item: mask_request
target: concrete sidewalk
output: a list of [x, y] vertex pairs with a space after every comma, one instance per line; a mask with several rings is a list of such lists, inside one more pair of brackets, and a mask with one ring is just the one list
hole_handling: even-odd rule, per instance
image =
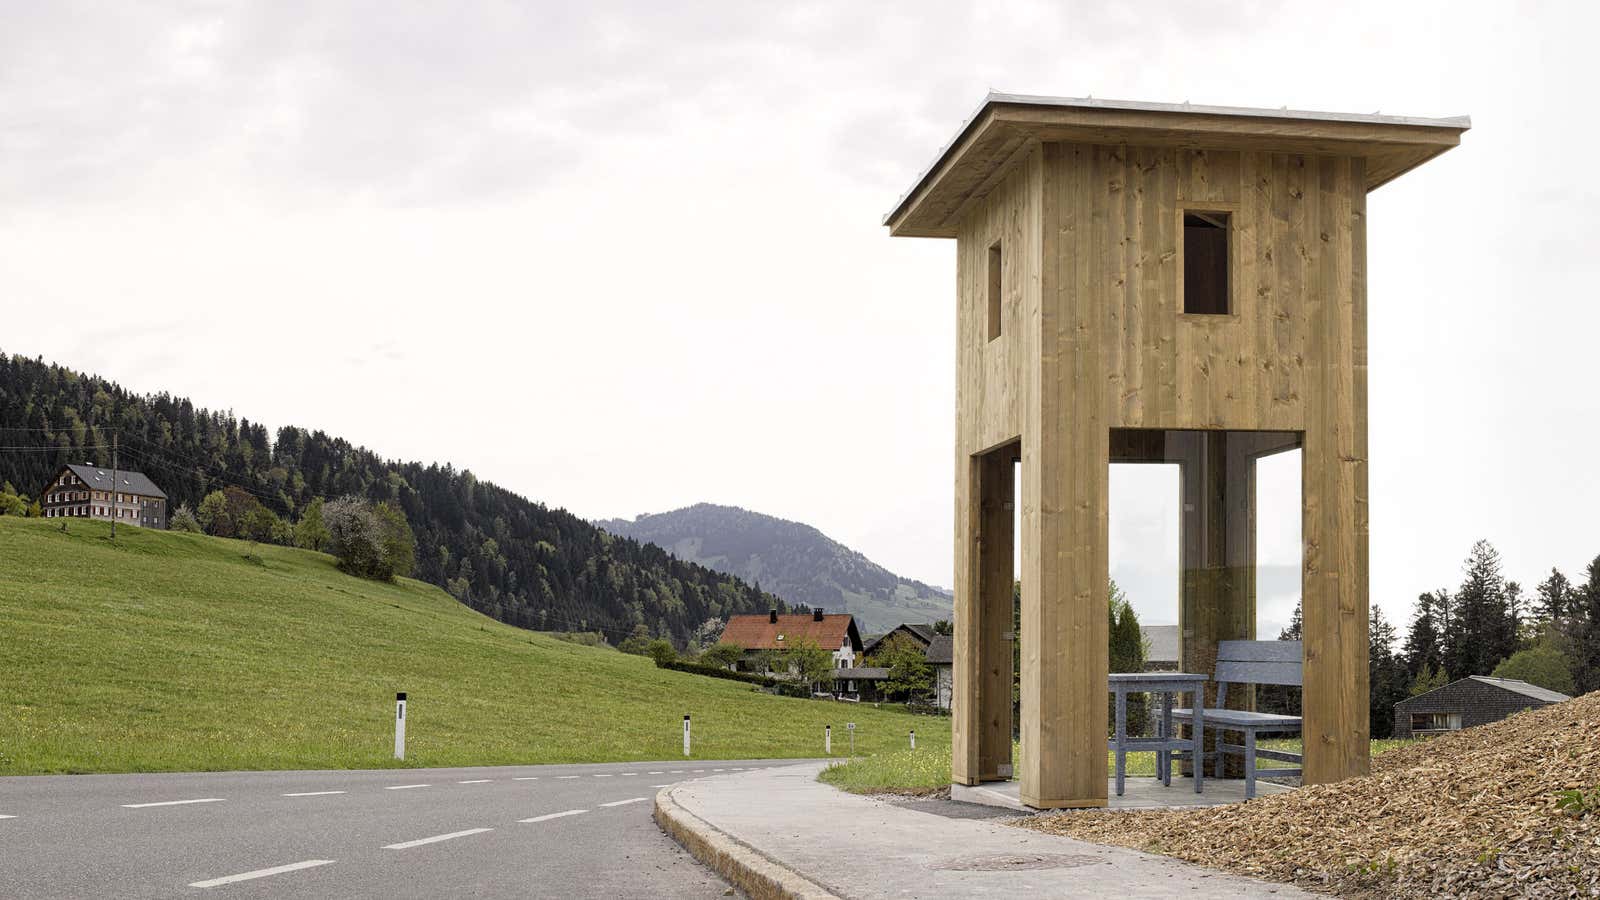
[[843, 792], [815, 780], [822, 763], [807, 764], [704, 778], [663, 789], [657, 796], [656, 821], [695, 855], [756, 898], [775, 897], [839, 898], [1016, 896], [1154, 898], [1314, 897], [1298, 888], [1225, 874], [1162, 857], [1009, 827], [996, 820], [952, 818]]

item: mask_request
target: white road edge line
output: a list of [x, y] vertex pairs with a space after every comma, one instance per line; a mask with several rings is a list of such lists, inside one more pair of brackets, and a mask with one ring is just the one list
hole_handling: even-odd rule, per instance
[[522, 823], [536, 823], [558, 818], [586, 813], [589, 810], [583, 809], [573, 809], [560, 812], [543, 815], [520, 820], [518, 821]]
[[432, 784], [408, 784], [404, 785], [388, 786], [384, 789], [391, 790], [401, 790], [417, 788], [423, 788], [430, 787]]
[[199, 888], [209, 888], [242, 881], [249, 880], [330, 864], [335, 860], [312, 859], [285, 865], [263, 869], [191, 883], [188, 887]]
[[401, 850], [423, 845], [435, 843], [461, 837], [492, 831], [492, 828], [476, 828], [388, 845], [386, 845], [381, 849]]
[[206, 803], [217, 802], [224, 802], [225, 798], [203, 798], [195, 799], [141, 803], [127, 804], [123, 804], [123, 808], [144, 808]]
[[281, 794], [285, 797], [306, 797], [345, 794], [345, 790], [330, 790], [326, 791], [302, 792]]
[[457, 784], [471, 784], [490, 783], [493, 779], [476, 779], [474, 780], [466, 780], [458, 781]]
[[614, 807], [644, 801], [648, 798], [642, 797], [638, 797], [628, 799], [599, 804], [603, 807]]

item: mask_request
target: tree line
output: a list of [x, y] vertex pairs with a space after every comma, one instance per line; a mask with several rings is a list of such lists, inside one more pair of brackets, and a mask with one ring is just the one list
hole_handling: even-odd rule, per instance
[[303, 534], [307, 510], [349, 496], [400, 512], [414, 535], [415, 553], [408, 574], [446, 589], [461, 601], [506, 623], [537, 630], [598, 632], [616, 643], [642, 625], [652, 634], [683, 643], [708, 619], [787, 608], [781, 600], [737, 578], [676, 559], [659, 547], [608, 534], [565, 510], [553, 509], [448, 465], [395, 461], [323, 432], [288, 426], [275, 430], [227, 412], [197, 408], [190, 400], [165, 393], [137, 395], [111, 381], [38, 360], [0, 353], [0, 483], [12, 483], [15, 499], [0, 500], [0, 512], [27, 514], [35, 496], [67, 462], [110, 466], [115, 434], [122, 468], [144, 471], [167, 493], [174, 520], [180, 512], [210, 533], [282, 544], [313, 540]]
[[[1465, 677], [1483, 675], [1517, 679], [1571, 696], [1600, 689], [1600, 555], [1588, 564], [1579, 583], [1553, 567], [1529, 597], [1518, 582], [1506, 579], [1500, 555], [1487, 540], [1475, 542], [1464, 563], [1462, 583], [1453, 590], [1443, 587], [1419, 595], [1404, 637], [1375, 604], [1371, 607], [1369, 631], [1370, 728], [1373, 738], [1391, 737], [1394, 725], [1394, 703]], [[1258, 695], [1264, 707], [1298, 714], [1298, 695], [1277, 691]], [[1301, 609], [1297, 606], [1290, 624], [1279, 638], [1301, 640]]]

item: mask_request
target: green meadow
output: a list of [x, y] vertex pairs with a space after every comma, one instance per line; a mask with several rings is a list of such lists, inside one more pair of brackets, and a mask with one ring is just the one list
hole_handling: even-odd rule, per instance
[[[112, 543], [107, 522], [72, 521], [64, 533], [58, 521], [0, 517], [0, 774], [489, 765], [681, 759], [682, 715], [693, 715], [694, 759], [820, 757], [824, 724], [834, 725], [836, 753], [844, 752], [844, 721], [855, 721], [858, 755], [899, 750], [915, 727], [919, 749], [948, 756], [948, 722], [865, 706], [775, 697], [740, 683], [658, 669], [646, 658], [566, 642], [492, 621], [421, 582], [375, 583], [345, 575], [322, 553], [201, 536], [122, 527]], [[407, 760], [392, 759], [394, 694], [408, 692]]]

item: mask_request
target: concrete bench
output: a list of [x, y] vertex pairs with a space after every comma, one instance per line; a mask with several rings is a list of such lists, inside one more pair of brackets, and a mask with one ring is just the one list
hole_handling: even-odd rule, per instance
[[[1286, 751], [1257, 748], [1258, 735], [1294, 735], [1302, 733], [1301, 717], [1224, 708], [1229, 685], [1274, 685], [1303, 686], [1302, 643], [1298, 641], [1220, 641], [1214, 679], [1217, 684], [1217, 698], [1214, 706], [1204, 709], [1204, 724], [1216, 733], [1214, 757], [1215, 777], [1222, 778], [1225, 755], [1243, 756], [1247, 799], [1255, 796], [1258, 758], [1302, 764], [1303, 755]], [[1171, 713], [1175, 722], [1192, 724], [1193, 710], [1176, 709]], [[1301, 776], [1302, 768], [1273, 768], [1265, 771], [1273, 776]], [[1223, 738], [1230, 732], [1242, 735], [1243, 744], [1228, 744]], [[1203, 760], [1196, 753], [1195, 766], [1203, 766]]]

